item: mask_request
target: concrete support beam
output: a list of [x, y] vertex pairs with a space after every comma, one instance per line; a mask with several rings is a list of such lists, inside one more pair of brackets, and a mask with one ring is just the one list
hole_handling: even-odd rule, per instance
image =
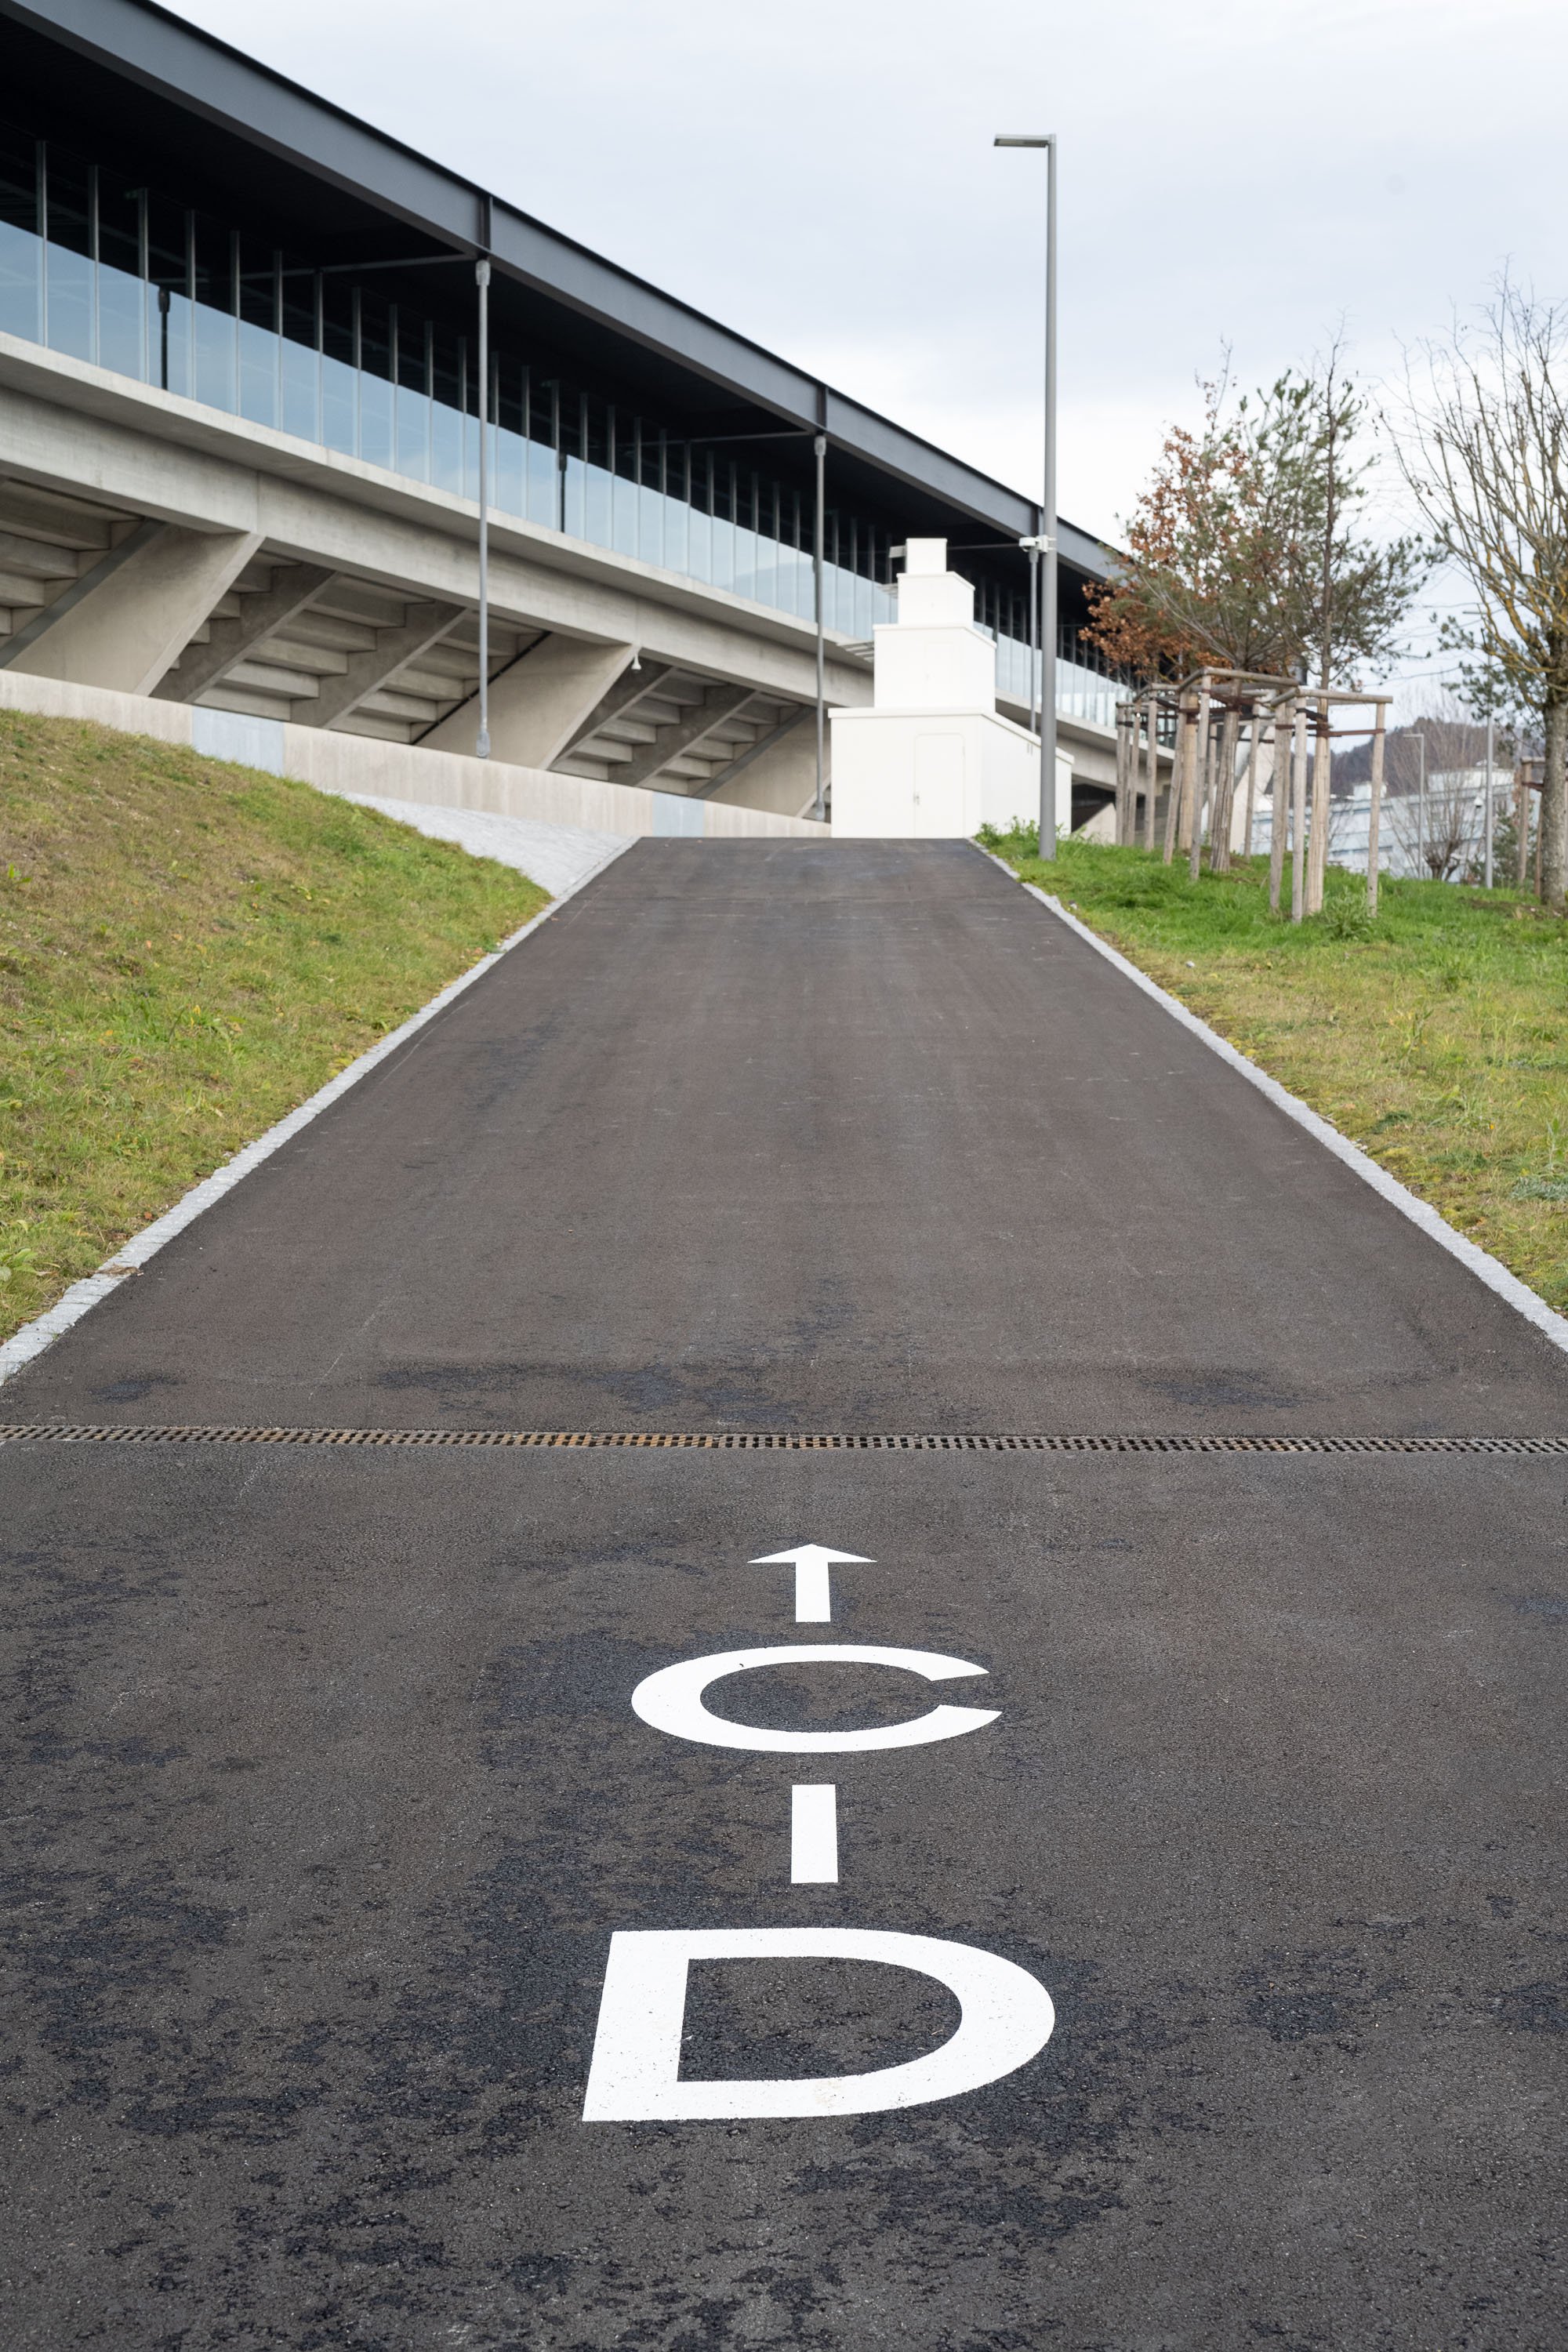
[[336, 575], [323, 566], [290, 565], [275, 572], [267, 592], [244, 596], [242, 613], [234, 618], [214, 618], [206, 645], [188, 646], [176, 668], [165, 676], [155, 689], [158, 698], [192, 702], [266, 639], [273, 635], [318, 595]]
[[687, 712], [679, 722], [658, 728], [653, 743], [637, 749], [627, 764], [616, 767], [616, 781], [627, 785], [647, 784], [674, 760], [697, 747], [723, 719], [737, 713], [753, 697], [752, 690], [742, 686], [710, 687], [701, 703]]
[[258, 531], [197, 531], [165, 523], [140, 529], [27, 625], [6, 665], [19, 672], [147, 697], [262, 544]]
[[814, 714], [809, 706], [799, 706], [784, 713], [776, 725], [692, 791], [695, 797], [750, 804], [757, 792], [782, 788], [784, 799], [755, 800], [754, 805], [783, 808], [789, 803], [789, 814], [797, 814], [793, 802], [803, 795], [815, 799], [815, 734], [802, 735], [803, 722]]
[[318, 697], [297, 707], [294, 723], [321, 728], [344, 716], [386, 684], [395, 672], [447, 633], [464, 613], [461, 605], [423, 602], [408, 604], [402, 626], [377, 631], [375, 647], [350, 656], [344, 673], [321, 678]]
[[[581, 737], [579, 730], [591, 717], [596, 719], [601, 699], [630, 665], [636, 648], [629, 643], [594, 643], [552, 635], [532, 646], [510, 667], [491, 681], [489, 698], [491, 757], [528, 767], [547, 768]], [[427, 749], [473, 753], [477, 738], [478, 698], [446, 718], [421, 740]]]
[[[626, 667], [573, 728], [555, 758], [562, 759], [588, 740], [613, 719], [628, 711], [668, 675], [673, 665], [660, 662], [642, 662], [640, 667]], [[628, 661], [635, 649], [626, 647]]]

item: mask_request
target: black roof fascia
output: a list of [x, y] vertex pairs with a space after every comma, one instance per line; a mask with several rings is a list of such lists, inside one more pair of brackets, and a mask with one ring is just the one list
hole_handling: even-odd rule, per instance
[[[1037, 530], [1038, 506], [565, 236], [149, 0], [0, 0], [0, 16], [8, 16], [173, 100], [305, 173], [324, 178], [458, 253], [488, 250], [506, 274], [795, 425], [821, 429], [845, 451], [1015, 541]], [[1058, 520], [1062, 559], [1092, 577], [1107, 576], [1110, 552], [1092, 536]]]

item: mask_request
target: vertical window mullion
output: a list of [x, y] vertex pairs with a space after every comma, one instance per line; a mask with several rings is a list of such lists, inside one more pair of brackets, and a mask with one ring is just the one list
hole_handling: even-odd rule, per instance
[[99, 166], [92, 164], [88, 167], [88, 236], [90, 280], [89, 349], [93, 364], [100, 363], [100, 343], [99, 312], [100, 248]]
[[48, 272], [47, 248], [48, 243], [48, 194], [47, 149], [46, 142], [40, 141], [36, 143], [36, 213], [39, 243], [38, 341], [46, 345], [48, 340], [48, 304], [47, 292]]
[[[468, 447], [469, 427], [468, 388], [468, 340], [466, 333], [458, 337], [458, 380], [460, 460], [459, 495], [468, 498]], [[475, 415], [478, 419], [477, 369]]]
[[149, 192], [144, 186], [135, 192], [137, 205], [138, 273], [143, 289], [140, 303], [141, 318], [139, 349], [141, 380], [145, 383], [151, 379], [150, 354], [148, 347], [149, 310], [147, 289], [150, 278], [150, 255]]
[[391, 458], [394, 470], [397, 470], [401, 355], [398, 305], [395, 302], [388, 304], [388, 352], [391, 392]]

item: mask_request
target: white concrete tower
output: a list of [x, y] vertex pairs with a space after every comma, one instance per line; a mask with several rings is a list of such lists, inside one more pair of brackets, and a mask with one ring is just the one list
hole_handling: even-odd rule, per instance
[[[966, 837], [988, 822], [1004, 827], [1038, 809], [1038, 746], [1036, 737], [995, 711], [995, 645], [973, 622], [973, 586], [947, 567], [945, 540], [910, 540], [898, 586], [898, 620], [874, 628], [874, 695], [871, 708], [834, 709], [832, 716], [833, 832], [836, 837]], [[1070, 807], [1070, 758], [1058, 757], [1058, 806]]]

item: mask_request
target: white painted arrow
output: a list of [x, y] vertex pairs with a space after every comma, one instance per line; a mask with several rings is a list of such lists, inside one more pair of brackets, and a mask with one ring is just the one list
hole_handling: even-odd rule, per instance
[[875, 1564], [862, 1556], [847, 1554], [811, 1543], [752, 1560], [752, 1565], [793, 1565], [795, 1570], [795, 1622], [821, 1623], [831, 1622], [832, 1608], [830, 1570], [834, 1564]]

